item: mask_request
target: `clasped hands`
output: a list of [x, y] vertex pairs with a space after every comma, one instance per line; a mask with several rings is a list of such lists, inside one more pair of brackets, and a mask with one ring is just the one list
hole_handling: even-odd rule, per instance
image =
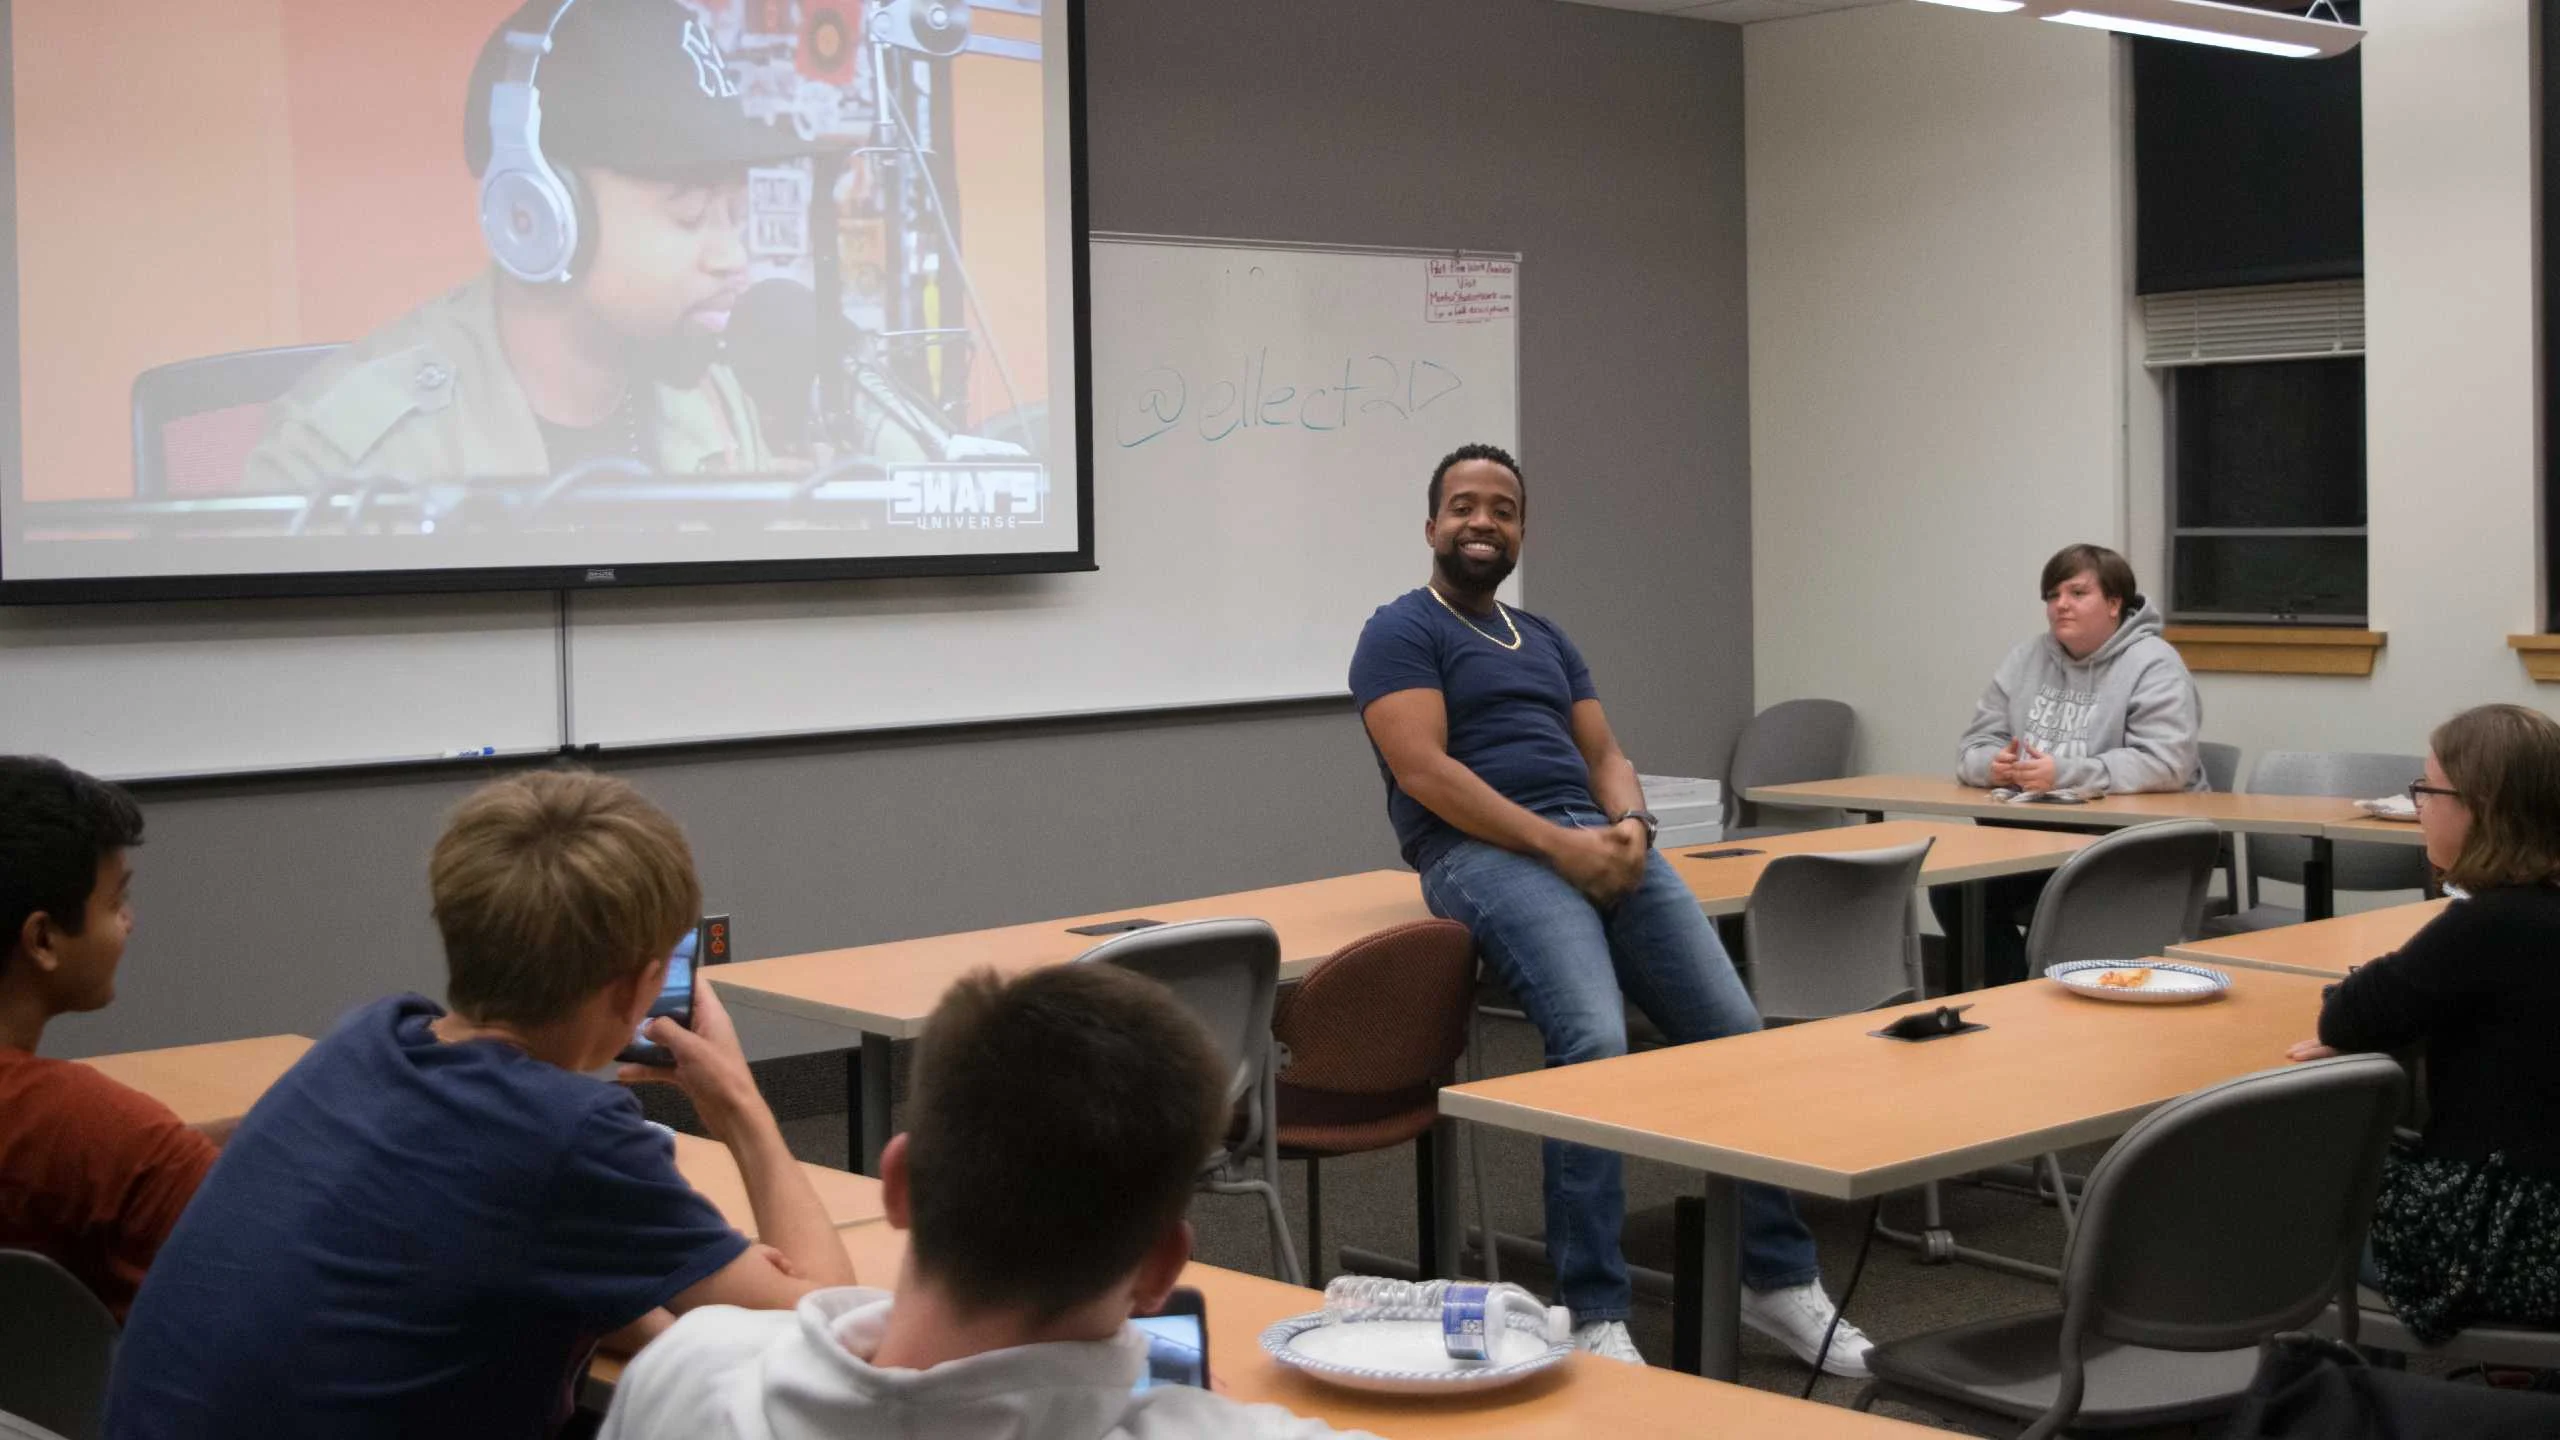
[[1991, 762], [1989, 779], [1992, 788], [2011, 788], [2023, 791], [2049, 791], [2056, 788], [2056, 763], [2051, 756], [2037, 750], [2025, 736], [2018, 736], [1996, 753]]
[[1609, 907], [1635, 889], [1643, 878], [1650, 847], [1646, 828], [1641, 820], [1630, 818], [1601, 829], [1559, 825], [1548, 847], [1547, 857], [1559, 874], [1594, 903]]

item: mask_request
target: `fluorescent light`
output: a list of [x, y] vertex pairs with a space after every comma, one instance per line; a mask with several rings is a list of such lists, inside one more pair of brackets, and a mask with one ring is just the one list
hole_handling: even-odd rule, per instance
[[2190, 42], [2287, 58], [2304, 58], [2320, 54], [2320, 46], [2289, 43], [2128, 17], [2076, 10], [2041, 17], [2055, 22], [2154, 38]]
[[1994, 13], [2008, 13], [2024, 8], [2025, 0], [1926, 0], [1930, 3], [1971, 10]]

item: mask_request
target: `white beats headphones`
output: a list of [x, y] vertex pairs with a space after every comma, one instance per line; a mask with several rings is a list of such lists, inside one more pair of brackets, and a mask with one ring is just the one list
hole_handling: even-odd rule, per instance
[[584, 235], [581, 200], [572, 176], [554, 168], [541, 148], [541, 98], [536, 82], [541, 59], [550, 51], [557, 26], [576, 0], [563, 0], [542, 33], [509, 30], [503, 37], [505, 70], [491, 87], [488, 116], [490, 153], [481, 181], [479, 212], [484, 240], [500, 267], [520, 280], [541, 284], [566, 283], [580, 254]]

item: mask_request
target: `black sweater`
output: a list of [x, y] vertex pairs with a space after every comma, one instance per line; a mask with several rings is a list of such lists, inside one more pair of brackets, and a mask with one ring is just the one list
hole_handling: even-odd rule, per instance
[[2330, 990], [2319, 1021], [2320, 1042], [2342, 1051], [2382, 1051], [2425, 1043], [2430, 1113], [2420, 1148], [2425, 1155], [2477, 1164], [2499, 1151], [2518, 1172], [2560, 1180], [2560, 887], [2526, 886], [2494, 890], [2454, 903], [2397, 951], [2359, 967]]

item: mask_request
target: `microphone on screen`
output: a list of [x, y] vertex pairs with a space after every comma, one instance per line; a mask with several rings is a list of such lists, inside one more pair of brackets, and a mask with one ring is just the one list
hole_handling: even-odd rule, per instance
[[734, 304], [720, 343], [724, 357], [757, 410], [767, 443], [783, 453], [806, 454], [820, 436], [814, 423], [817, 412], [817, 380], [821, 365], [816, 298], [811, 288], [788, 279], [774, 277], [750, 286]]

